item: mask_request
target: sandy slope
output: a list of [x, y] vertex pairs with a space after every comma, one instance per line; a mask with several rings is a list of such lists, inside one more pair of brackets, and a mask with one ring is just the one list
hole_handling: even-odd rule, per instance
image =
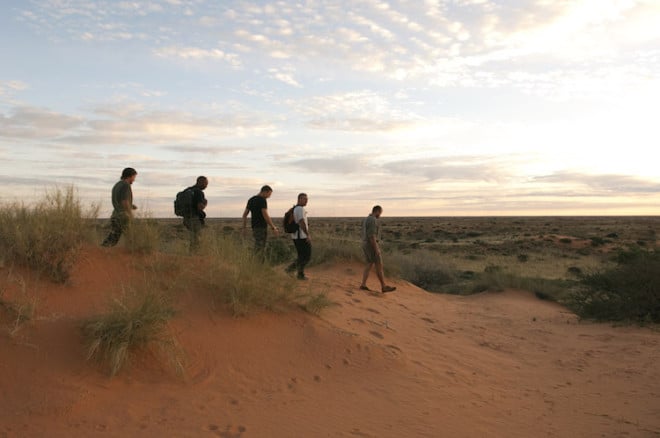
[[[83, 317], [99, 310], [115, 289], [116, 279], [134, 276], [129, 257], [117, 250], [90, 249], [67, 287], [41, 284], [38, 320], [15, 336], [0, 332], [0, 437], [47, 436], [51, 437], [92, 436], [349, 437], [543, 437], [660, 436], [660, 333], [649, 329], [580, 323], [565, 309], [522, 292], [489, 293], [465, 298], [429, 294], [401, 281], [397, 292], [380, 298], [358, 290], [360, 265], [341, 265], [310, 269], [312, 290], [325, 291], [339, 304], [316, 318], [298, 312], [233, 319], [210, 309], [202, 294], [181, 297], [181, 312], [172, 326], [188, 355], [187, 379], [183, 382], [146, 359], [113, 380], [85, 361], [76, 323]], [[6, 316], [0, 316], [3, 329], [8, 323]]]

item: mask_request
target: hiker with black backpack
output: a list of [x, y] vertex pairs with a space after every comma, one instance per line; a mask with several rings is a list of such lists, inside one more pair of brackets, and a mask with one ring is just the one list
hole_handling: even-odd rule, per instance
[[199, 244], [199, 235], [205, 224], [206, 213], [204, 211], [208, 203], [203, 192], [208, 187], [208, 179], [204, 176], [199, 176], [196, 181], [196, 184], [183, 190], [177, 194], [174, 204], [175, 215], [183, 217], [183, 225], [190, 231], [190, 251], [195, 250]]
[[308, 226], [307, 212], [304, 207], [308, 204], [308, 196], [304, 193], [300, 193], [297, 200], [297, 204], [286, 212], [284, 218], [284, 231], [290, 234], [297, 252], [297, 259], [286, 268], [287, 272], [292, 273], [297, 270], [297, 278], [300, 280], [307, 280], [304, 271], [305, 266], [310, 262], [312, 252], [311, 239]]

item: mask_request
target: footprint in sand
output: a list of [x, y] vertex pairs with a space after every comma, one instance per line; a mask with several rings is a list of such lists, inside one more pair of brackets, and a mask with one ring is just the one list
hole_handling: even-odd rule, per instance
[[368, 332], [373, 336], [380, 339], [384, 339], [384, 337], [380, 332], [374, 331], [373, 331]]
[[366, 311], [377, 314], [380, 314], [381, 312], [375, 309], [371, 308], [367, 308], [364, 310], [368, 310]]
[[[238, 426], [228, 425], [224, 431], [220, 431], [217, 435], [223, 438], [241, 438], [246, 431], [245, 427], [240, 425]], [[212, 428], [208, 430], [213, 430]], [[215, 425], [211, 425], [210, 427]]]
[[446, 334], [444, 333], [446, 332], [440, 329], [435, 328], [431, 328], [432, 331], [442, 334]]
[[436, 322], [436, 321], [430, 318], [426, 317], [423, 317], [420, 319], [426, 322], [431, 323], [431, 324]]
[[351, 430], [350, 434], [354, 436], [357, 436], [367, 438], [372, 437], [373, 435], [363, 432], [360, 429], [356, 428], [352, 430]]
[[363, 319], [359, 318], [352, 318], [350, 321], [356, 322], [364, 324], [366, 322]]
[[356, 303], [361, 303], [362, 301], [360, 299], [354, 298], [351, 300]]

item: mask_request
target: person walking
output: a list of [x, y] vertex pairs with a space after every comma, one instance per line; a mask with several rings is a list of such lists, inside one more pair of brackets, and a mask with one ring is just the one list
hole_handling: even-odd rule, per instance
[[279, 235], [279, 231], [273, 223], [271, 218], [268, 213], [267, 200], [272, 194], [273, 190], [270, 186], [264, 185], [258, 194], [252, 197], [248, 201], [242, 216], [243, 220], [243, 232], [245, 232], [247, 225], [247, 216], [251, 214], [251, 224], [254, 240], [254, 252], [263, 256], [267, 240], [267, 228], [270, 227], [276, 235]]
[[372, 208], [372, 212], [368, 216], [363, 222], [362, 227], [362, 248], [366, 259], [366, 263], [360, 288], [362, 290], [370, 290], [367, 286], [367, 281], [373, 266], [375, 266], [377, 276], [381, 286], [381, 292], [384, 293], [395, 291], [396, 287], [385, 284], [382, 256], [379, 244], [381, 237], [380, 223], [379, 219], [383, 211], [381, 206], [377, 205]]
[[286, 271], [292, 273], [297, 270], [297, 278], [300, 280], [308, 280], [304, 272], [305, 266], [310, 262], [312, 251], [311, 238], [309, 232], [309, 228], [307, 216], [307, 212], [305, 208], [308, 202], [308, 196], [304, 193], [300, 193], [297, 199], [297, 203], [293, 209], [293, 222], [298, 226], [296, 231], [290, 234], [294, 244], [297, 254], [297, 259], [288, 266]]
[[183, 225], [190, 231], [190, 250], [193, 251], [197, 249], [199, 245], [199, 235], [202, 229], [205, 225], [205, 220], [206, 216], [205, 209], [208, 203], [203, 192], [208, 186], [208, 179], [204, 176], [199, 176], [196, 181], [196, 184], [185, 190], [191, 190], [191, 205], [189, 211], [183, 218]]
[[120, 180], [112, 187], [111, 198], [113, 207], [113, 211], [111, 217], [111, 231], [101, 245], [105, 247], [111, 247], [117, 244], [123, 232], [127, 230], [133, 218], [133, 211], [137, 209], [133, 202], [133, 196], [131, 186], [135, 180], [137, 175], [137, 171], [131, 167], [123, 169]]

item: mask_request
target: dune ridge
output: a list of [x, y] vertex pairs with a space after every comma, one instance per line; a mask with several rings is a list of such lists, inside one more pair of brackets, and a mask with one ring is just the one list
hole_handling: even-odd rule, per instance
[[[138, 436], [300, 437], [304, 436], [385, 437], [416, 436], [439, 437], [623, 436], [660, 437], [660, 333], [651, 329], [579, 322], [571, 312], [556, 304], [538, 300], [532, 294], [514, 290], [463, 297], [427, 293], [403, 281], [396, 281], [397, 292], [383, 297], [358, 290], [361, 265], [342, 263], [309, 269], [310, 289], [326, 291], [337, 304], [316, 317], [301, 312], [267, 313], [237, 319], [210, 306], [203, 293], [189, 291], [178, 298], [179, 313], [170, 326], [187, 355], [185, 378], [181, 379], [146, 354], [113, 380], [92, 363], [86, 363], [78, 326], [81, 319], [99, 310], [116, 289], [116, 279], [137, 276], [128, 253], [87, 247], [68, 285], [38, 284], [39, 302], [35, 319], [15, 335], [0, 334], [0, 437], [49, 436]], [[10, 322], [0, 314], [3, 327]]]

